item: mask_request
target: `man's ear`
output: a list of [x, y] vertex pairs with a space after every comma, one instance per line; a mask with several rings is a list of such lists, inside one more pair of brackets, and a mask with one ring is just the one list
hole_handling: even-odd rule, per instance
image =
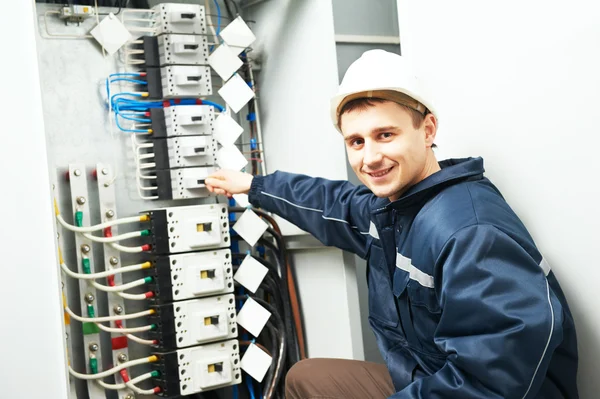
[[432, 114], [430, 113], [425, 116], [423, 123], [423, 128], [425, 135], [425, 143], [427, 147], [432, 147], [434, 143], [436, 137], [437, 131], [437, 118]]

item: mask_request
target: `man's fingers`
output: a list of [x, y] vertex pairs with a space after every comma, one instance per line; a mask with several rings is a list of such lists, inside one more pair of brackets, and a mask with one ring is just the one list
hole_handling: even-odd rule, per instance
[[230, 195], [226, 190], [219, 188], [214, 188], [214, 193], [216, 193], [218, 195]]
[[208, 186], [213, 186], [213, 187], [217, 186], [217, 187], [224, 181], [217, 178], [213, 175], [211, 177], [207, 177], [205, 180], [205, 184]]

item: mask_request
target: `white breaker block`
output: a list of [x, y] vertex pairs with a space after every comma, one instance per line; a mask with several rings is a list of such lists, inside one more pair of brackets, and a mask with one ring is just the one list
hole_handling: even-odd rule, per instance
[[160, 299], [167, 301], [176, 301], [213, 295], [224, 294], [233, 292], [234, 288], [231, 258], [231, 253], [229, 249], [222, 250], [169, 255], [164, 257], [158, 257], [155, 263], [155, 280], [159, 286]]
[[235, 304], [235, 297], [232, 293], [227, 295], [177, 302], [165, 306], [172, 306], [174, 311], [175, 343], [177, 348], [187, 347], [200, 344], [234, 338], [238, 335]]
[[189, 395], [199, 392], [212, 390], [221, 387], [240, 384], [242, 380], [239, 355], [239, 344], [237, 340], [231, 340], [225, 342], [188, 348], [160, 355], [161, 361], [164, 365], [171, 364], [177, 364], [178, 368], [164, 367], [166, 375], [160, 377], [169, 380], [179, 381], [180, 392], [170, 392], [169, 396]]
[[206, 135], [210, 135], [214, 134], [215, 130], [214, 126], [215, 122], [215, 112], [213, 106], [201, 105], [191, 105], [187, 106], [174, 106], [164, 108], [165, 123], [167, 136]]
[[217, 164], [217, 158], [216, 154], [217, 144], [215, 139], [211, 136], [186, 136], [184, 137], [177, 137], [153, 141], [154, 145], [155, 161], [159, 169], [170, 169], [188, 167], [208, 166]]
[[208, 191], [205, 184], [205, 179], [219, 168], [214, 166], [199, 167], [161, 170], [156, 170], [158, 193], [159, 199], [166, 199], [170, 200], [194, 198], [203, 198], [215, 195]]
[[211, 204], [209, 205], [197, 205], [165, 208], [149, 211], [151, 218], [151, 227], [153, 243], [153, 252], [160, 254], [177, 253], [229, 247], [230, 243], [230, 238], [227, 206], [222, 204]]
[[169, 33], [207, 35], [206, 25], [205, 10], [204, 6], [193, 4], [185, 4], [163, 3], [153, 7], [155, 14], [155, 20], [154, 24], [158, 34]]
[[174, 65], [172, 66], [161, 67], [161, 77], [163, 93], [163, 98], [198, 97], [212, 96], [211, 70], [209, 66], [200, 66]]
[[158, 49], [160, 65], [170, 65], [174, 64], [191, 65], [208, 65], [208, 60], [209, 54], [207, 40], [206, 36], [194, 35], [172, 34], [165, 34], [158, 36]]

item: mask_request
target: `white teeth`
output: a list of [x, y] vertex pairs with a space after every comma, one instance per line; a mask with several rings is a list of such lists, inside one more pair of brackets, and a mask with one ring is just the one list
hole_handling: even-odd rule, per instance
[[389, 169], [388, 169], [382, 172], [378, 173], [371, 173], [370, 175], [373, 177], [379, 177], [383, 176], [388, 173], [391, 168]]

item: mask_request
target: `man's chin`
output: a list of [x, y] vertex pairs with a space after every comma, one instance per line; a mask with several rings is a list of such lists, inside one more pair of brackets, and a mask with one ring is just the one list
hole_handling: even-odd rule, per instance
[[380, 187], [369, 187], [371, 191], [372, 191], [374, 195], [380, 198], [387, 198], [393, 195], [393, 190], [388, 189]]

